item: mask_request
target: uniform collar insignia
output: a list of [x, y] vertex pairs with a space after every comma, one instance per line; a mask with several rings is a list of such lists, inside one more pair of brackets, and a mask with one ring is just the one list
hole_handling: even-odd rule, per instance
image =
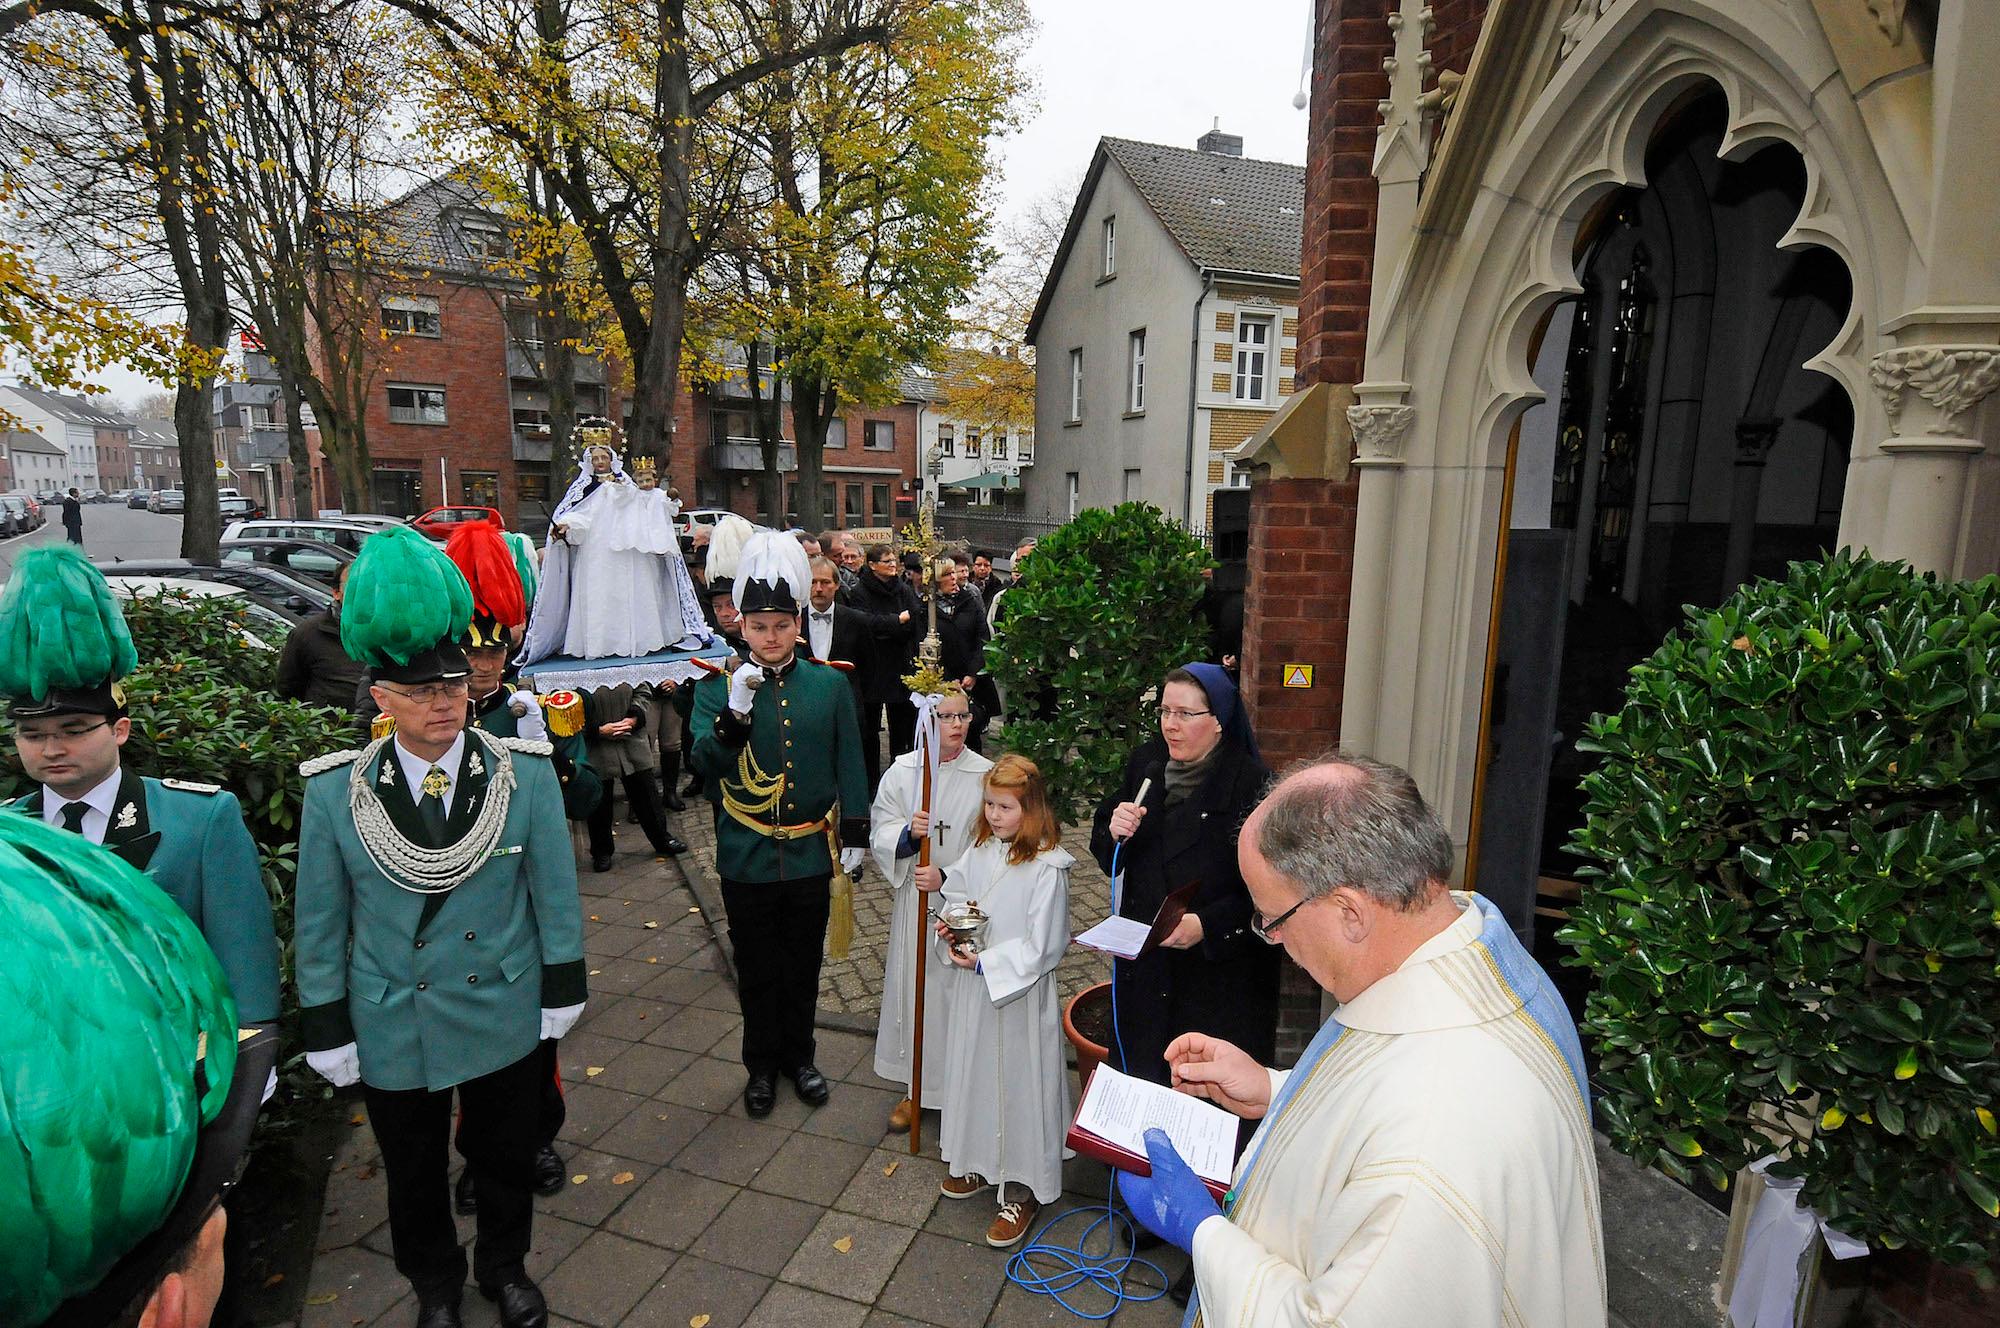
[[113, 826], [119, 830], [131, 829], [137, 824], [137, 810], [134, 802], [126, 801], [119, 809]]
[[476, 750], [472, 750], [469, 754], [467, 769], [469, 774], [477, 776], [485, 773], [481, 757]]
[[396, 785], [396, 779], [395, 775], [396, 761], [392, 753], [385, 753], [384, 758], [381, 762], [378, 775], [378, 783], [386, 787], [392, 787]]

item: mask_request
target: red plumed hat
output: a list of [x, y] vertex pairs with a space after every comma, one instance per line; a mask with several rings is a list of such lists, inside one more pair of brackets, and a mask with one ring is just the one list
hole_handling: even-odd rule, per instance
[[504, 630], [520, 626], [526, 619], [526, 599], [516, 562], [498, 526], [481, 520], [458, 526], [448, 537], [444, 552], [464, 575], [473, 596], [473, 615], [470, 630], [473, 644], [501, 644]]

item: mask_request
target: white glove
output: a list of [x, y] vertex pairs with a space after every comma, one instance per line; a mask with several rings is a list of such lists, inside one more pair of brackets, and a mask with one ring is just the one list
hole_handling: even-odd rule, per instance
[[274, 1066], [269, 1074], [260, 1099], [260, 1106], [270, 1101], [278, 1086], [278, 1078], [277, 1071]]
[[541, 1013], [541, 1028], [540, 1035], [543, 1040], [559, 1040], [575, 1026], [585, 1008], [585, 1003], [580, 1003], [558, 1008], [542, 1008]]
[[307, 1052], [307, 1061], [310, 1068], [338, 1089], [350, 1086], [360, 1078], [357, 1043], [350, 1042], [344, 1046], [327, 1050]]
[[753, 662], [745, 662], [737, 667], [731, 676], [728, 704], [730, 709], [737, 714], [746, 718], [751, 714], [756, 690], [763, 682], [763, 671], [761, 666]]
[[522, 713], [517, 718], [516, 728], [518, 737], [536, 741], [548, 741], [549, 737], [542, 708], [536, 695], [532, 690], [524, 689], [514, 692], [509, 699], [510, 708], [523, 707]]
[[842, 871], [851, 875], [854, 871], [862, 865], [866, 858], [866, 850], [858, 847], [842, 848], [840, 855], [840, 864]]

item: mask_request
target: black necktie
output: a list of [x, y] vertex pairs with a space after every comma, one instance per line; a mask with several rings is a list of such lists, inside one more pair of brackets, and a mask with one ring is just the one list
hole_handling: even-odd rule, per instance
[[442, 796], [449, 788], [449, 778], [441, 767], [433, 765], [423, 780], [421, 787], [422, 793], [417, 808], [421, 822], [433, 847], [443, 847], [446, 842], [447, 816]]
[[78, 801], [71, 801], [58, 810], [64, 829], [82, 835], [84, 818], [89, 808], [88, 804]]

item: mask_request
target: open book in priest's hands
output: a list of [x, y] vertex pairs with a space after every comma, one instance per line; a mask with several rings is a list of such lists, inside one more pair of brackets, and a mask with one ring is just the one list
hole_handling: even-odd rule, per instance
[[1067, 1147], [1135, 1175], [1148, 1176], [1151, 1169], [1143, 1137], [1148, 1128], [1164, 1130], [1183, 1159], [1220, 1202], [1230, 1186], [1239, 1120], [1236, 1116], [1200, 1099], [1122, 1073], [1105, 1063], [1095, 1069], [1065, 1140]]

